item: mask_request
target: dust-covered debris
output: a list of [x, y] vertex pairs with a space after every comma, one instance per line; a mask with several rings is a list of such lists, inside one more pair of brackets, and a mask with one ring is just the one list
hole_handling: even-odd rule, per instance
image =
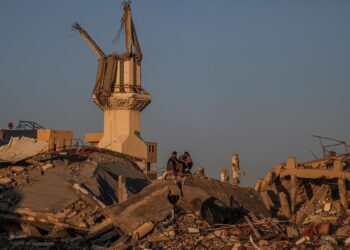
[[118, 179], [122, 178], [125, 182], [125, 191], [130, 196], [139, 191], [149, 183], [148, 179], [132, 160], [132, 157], [107, 151], [90, 148], [83, 151], [77, 150], [40, 154], [24, 161], [19, 162], [15, 165], [3, 164], [0, 170], [0, 247], [11, 248], [17, 247], [30, 248], [52, 247], [66, 249], [86, 249], [108, 247], [120, 237], [121, 233], [109, 218], [105, 211], [106, 206], [118, 202]]
[[349, 171], [350, 167], [350, 154], [336, 155], [332, 152], [332, 154], [323, 158], [302, 163], [298, 163], [295, 157], [289, 158], [287, 162], [280, 164], [275, 167], [267, 174], [265, 178], [258, 181], [255, 188], [261, 196], [266, 206], [270, 211], [273, 217], [283, 220], [287, 220], [293, 223], [294, 229], [287, 229], [287, 235], [294, 238], [298, 238], [297, 246], [310, 246], [321, 249], [334, 249], [345, 248], [348, 244], [350, 235], [347, 227], [350, 221], [349, 198], [350, 189], [348, 183], [350, 179]]

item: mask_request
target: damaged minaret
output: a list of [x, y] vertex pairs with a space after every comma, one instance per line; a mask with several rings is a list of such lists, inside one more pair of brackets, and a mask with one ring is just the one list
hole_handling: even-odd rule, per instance
[[[148, 146], [142, 139], [140, 135], [140, 113], [151, 101], [151, 96], [141, 85], [141, 68], [142, 54], [131, 15], [131, 9], [129, 3], [124, 3], [124, 13], [122, 19], [122, 27], [125, 31], [125, 39], [126, 51], [121, 54], [113, 53], [115, 54], [106, 55], [89, 36], [86, 31], [77, 24], [73, 26], [81, 35], [99, 57], [95, 86], [93, 92], [93, 101], [104, 111], [104, 129], [103, 134], [99, 133], [87, 134], [85, 137], [86, 141], [90, 142], [97, 147], [104, 148], [124, 153], [149, 161], [147, 160]], [[155, 152], [156, 144], [152, 142], [153, 148], [153, 152]]]

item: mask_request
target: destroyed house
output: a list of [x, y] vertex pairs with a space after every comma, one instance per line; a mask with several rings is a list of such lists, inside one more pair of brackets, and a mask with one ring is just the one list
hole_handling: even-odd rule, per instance
[[5, 145], [9, 143], [11, 139], [17, 137], [17, 138], [24, 137], [36, 139], [38, 141], [46, 142], [47, 144], [44, 150], [47, 151], [51, 150], [55, 151], [59, 151], [70, 148], [72, 146], [73, 134], [71, 131], [58, 130], [45, 128], [37, 123], [30, 121], [19, 121], [18, 126], [14, 129], [4, 129], [0, 130], [0, 146]]

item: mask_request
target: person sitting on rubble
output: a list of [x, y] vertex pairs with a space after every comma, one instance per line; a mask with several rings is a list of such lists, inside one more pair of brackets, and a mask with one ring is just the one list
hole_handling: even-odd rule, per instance
[[193, 162], [191, 157], [189, 153], [187, 151], [182, 155], [180, 156], [179, 160], [182, 164], [183, 168], [183, 172], [189, 172], [191, 169], [193, 165]]
[[178, 152], [174, 151], [169, 159], [167, 163], [167, 171], [170, 172], [171, 172], [176, 175], [179, 170], [178, 164], [179, 166], [179, 160], [177, 158], [177, 153]]

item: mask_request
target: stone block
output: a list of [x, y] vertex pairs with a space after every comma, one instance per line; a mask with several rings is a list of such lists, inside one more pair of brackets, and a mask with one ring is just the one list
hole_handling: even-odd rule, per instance
[[53, 165], [50, 163], [43, 165], [42, 168], [43, 171], [46, 171], [53, 168]]
[[14, 181], [10, 178], [6, 177], [2, 178], [0, 178], [0, 185], [8, 185], [12, 183]]

